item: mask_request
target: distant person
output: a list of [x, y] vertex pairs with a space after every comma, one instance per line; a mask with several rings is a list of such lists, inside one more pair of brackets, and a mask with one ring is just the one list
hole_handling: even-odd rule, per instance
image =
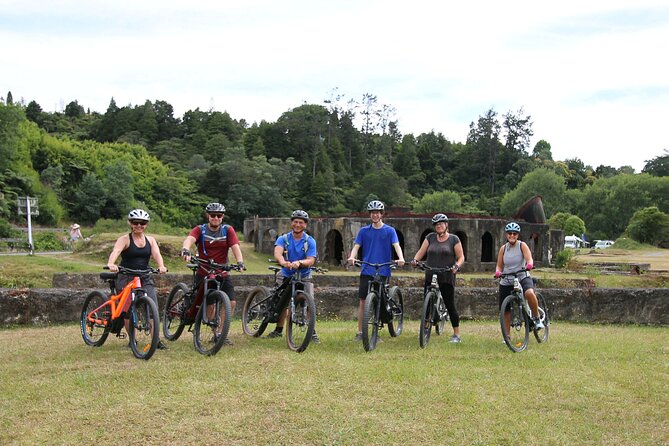
[[[456, 274], [465, 260], [461, 240], [454, 234], [448, 234], [448, 217], [441, 212], [433, 216], [432, 221], [435, 231], [427, 235], [411, 263], [414, 267], [427, 254], [426, 264], [430, 267], [437, 268], [453, 268], [448, 272], [440, 272], [437, 276], [438, 284], [448, 312], [453, 330], [453, 334], [449, 342], [454, 343], [461, 343], [459, 325], [460, 317], [455, 305], [455, 294]], [[430, 286], [433, 273], [426, 270], [424, 286], [424, 294]]]
[[[276, 240], [274, 250], [274, 260], [283, 267], [276, 276], [277, 285], [280, 285], [291, 278], [298, 270], [302, 270], [302, 278], [306, 279], [304, 283], [304, 292], [314, 297], [314, 286], [310, 279], [311, 267], [316, 263], [317, 253], [317, 247], [315, 239], [307, 234], [306, 230], [309, 220], [309, 214], [303, 210], [295, 210], [291, 215], [291, 231], [279, 236]], [[268, 334], [267, 338], [274, 338], [281, 337], [287, 314], [287, 308], [281, 312], [275, 330]], [[314, 329], [312, 337], [312, 342], [319, 344], [320, 340]], [[284, 292], [290, 293], [291, 289], [287, 287]]]
[[[351, 265], [355, 262], [358, 251], [362, 248], [362, 260], [369, 263], [386, 263], [392, 261], [392, 255], [393, 249], [398, 257], [397, 264], [402, 267], [405, 262], [397, 234], [394, 228], [383, 223], [382, 218], [386, 207], [379, 199], [368, 202], [367, 209], [370, 216], [371, 224], [360, 229], [357, 235], [347, 263]], [[362, 341], [362, 323], [366, 296], [369, 282], [373, 280], [374, 268], [363, 264], [361, 271], [358, 295], [359, 299], [358, 320], [358, 329], [354, 341]], [[391, 267], [384, 267], [379, 271], [385, 284], [391, 276]]]
[[[213, 202], [206, 205], [205, 210], [207, 222], [193, 228], [183, 242], [181, 255], [186, 262], [190, 261], [191, 255], [190, 248], [196, 244], [199, 258], [221, 264], [227, 264], [229, 251], [231, 250], [239, 266], [244, 269], [243, 257], [239, 240], [233, 227], [227, 224], [223, 224], [226, 208], [222, 203]], [[231, 314], [234, 314], [236, 306], [235, 289], [230, 276], [226, 273], [219, 281], [220, 289], [228, 295], [231, 306]], [[198, 295], [203, 293], [202, 283], [207, 274], [206, 270], [201, 267], [196, 271], [195, 284], [198, 288]], [[225, 345], [232, 345], [232, 341], [225, 339]], [[222, 318], [226, 317], [222, 312]], [[224, 320], [221, 324], [222, 328]]]
[[76, 223], [74, 223], [74, 224], [70, 226], [69, 233], [71, 242], [75, 242], [80, 239], [83, 238], [82, 234], [80, 230], [80, 226]]
[[[503, 274], [514, 273], [524, 269], [527, 271], [533, 270], [533, 261], [532, 254], [528, 246], [525, 242], [519, 240], [520, 227], [518, 223], [514, 222], [510, 222], [505, 227], [505, 231], [507, 242], [499, 248], [496, 266], [495, 277], [498, 278]], [[535, 328], [540, 331], [544, 326], [540, 318], [538, 306], [538, 301], [534, 289], [534, 283], [528, 271], [518, 276], [524, 295], [528, 302], [530, 307]], [[504, 277], [500, 280], [498, 297], [498, 301], [500, 309], [504, 299], [513, 292], [513, 277]], [[510, 325], [510, 314], [505, 314], [507, 332]]]
[[[115, 263], [120, 254], [121, 259], [120, 266], [134, 270], [147, 270], [149, 266], [149, 261], [152, 257], [158, 266], [158, 271], [162, 274], [167, 272], [159, 247], [154, 237], [146, 235], [145, 231], [150, 219], [149, 213], [141, 209], [132, 209], [128, 215], [128, 222], [131, 228], [131, 233], [122, 235], [118, 238], [109, 256], [107, 265], [110, 271], [118, 273], [119, 269]], [[151, 275], [140, 276], [142, 287], [158, 307], [155, 284]], [[117, 292], [121, 290], [136, 276], [119, 273], [115, 284]], [[159, 340], [158, 349], [167, 349], [167, 347]], [[126, 332], [128, 322], [126, 319]]]

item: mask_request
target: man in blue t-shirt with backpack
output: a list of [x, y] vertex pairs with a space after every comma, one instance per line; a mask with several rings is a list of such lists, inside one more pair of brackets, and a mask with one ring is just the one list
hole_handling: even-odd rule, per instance
[[[302, 278], [310, 278], [310, 267], [315, 264], [317, 256], [317, 248], [315, 239], [305, 232], [309, 221], [309, 217], [308, 213], [302, 210], [295, 210], [291, 215], [291, 231], [281, 235], [276, 239], [274, 250], [274, 258], [282, 268], [276, 276], [278, 284], [291, 277], [300, 269], [304, 269]], [[287, 309], [280, 314], [275, 330], [268, 334], [267, 338], [272, 338], [281, 337], [287, 311]], [[304, 291], [313, 297], [313, 283], [307, 280], [304, 284]], [[315, 331], [311, 342], [321, 343]]]

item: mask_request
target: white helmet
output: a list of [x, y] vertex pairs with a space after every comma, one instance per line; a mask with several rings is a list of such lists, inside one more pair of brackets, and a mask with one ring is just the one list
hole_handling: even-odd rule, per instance
[[367, 211], [384, 211], [385, 207], [383, 203], [381, 201], [377, 200], [373, 200], [368, 203], [367, 207]]
[[148, 213], [142, 209], [134, 209], [129, 212], [128, 216], [128, 220], [137, 220], [150, 221], [150, 217]]

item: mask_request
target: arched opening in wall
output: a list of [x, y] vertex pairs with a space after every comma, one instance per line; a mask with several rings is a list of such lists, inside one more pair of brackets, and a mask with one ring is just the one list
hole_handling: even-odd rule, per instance
[[460, 239], [462, 246], [464, 255], [466, 260], [468, 256], [468, 239], [467, 234], [461, 231], [456, 231], [455, 234]]
[[[404, 252], [404, 236], [402, 232], [396, 229], [396, 230], [398, 237], [401, 250]], [[394, 260], [398, 260], [398, 258], [394, 248], [392, 249], [393, 255], [392, 259]]]
[[534, 260], [539, 261], [543, 260], [541, 243], [539, 234], [533, 232], [527, 242], [531, 252]]
[[486, 231], [481, 238], [481, 262], [491, 262], [495, 261], [494, 258], [494, 251], [493, 238], [491, 234]]
[[344, 258], [344, 251], [343, 238], [341, 234], [338, 230], [330, 230], [326, 236], [326, 243], [322, 260], [327, 263], [333, 265], [342, 265]]
[[429, 234], [432, 232], [434, 232], [433, 229], [427, 228], [429, 229], [424, 230], [420, 237], [419, 245], [418, 246], [420, 247], [427, 236]]
[[249, 234], [248, 240], [244, 240], [247, 242], [251, 243], [255, 243], [256, 239], [256, 234], [255, 230], [251, 230], [251, 231]]
[[273, 253], [274, 244], [278, 235], [275, 229], [271, 228], [264, 231], [263, 234], [262, 244], [260, 247], [261, 252], [266, 253]]

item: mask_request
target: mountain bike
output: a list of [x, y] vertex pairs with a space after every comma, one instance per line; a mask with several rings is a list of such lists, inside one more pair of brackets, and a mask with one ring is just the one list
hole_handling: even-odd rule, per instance
[[[193, 333], [194, 345], [197, 351], [204, 355], [215, 355], [224, 344], [229, 332], [232, 314], [230, 300], [227, 294], [220, 289], [219, 279], [227, 276], [229, 271], [239, 271], [243, 269], [238, 265], [219, 264], [211, 260], [207, 260], [196, 257], [192, 257], [187, 267], [193, 270], [193, 279], [190, 287], [182, 282], [176, 284], [170, 292], [164, 306], [163, 319], [163, 336], [170, 341], [177, 341], [187, 324]], [[196, 273], [199, 268], [205, 270], [206, 274], [203, 280], [196, 284]]]
[[499, 277], [514, 277], [513, 289], [512, 293], [505, 297], [500, 308], [500, 321], [501, 329], [504, 341], [510, 350], [514, 352], [520, 352], [526, 349], [528, 344], [530, 330], [533, 332], [537, 342], [542, 343], [548, 340], [550, 323], [546, 304], [545, 300], [541, 294], [535, 290], [538, 303], [539, 317], [545, 327], [539, 331], [535, 328], [530, 307], [528, 302], [524, 295], [522, 287], [518, 278], [518, 274], [526, 272], [525, 268], [516, 272], [503, 274]]
[[421, 316], [421, 323], [419, 333], [419, 343], [421, 348], [426, 348], [429, 342], [433, 325], [437, 335], [441, 335], [444, 330], [445, 322], [450, 318], [442, 296], [438, 283], [438, 273], [451, 271], [452, 267], [444, 268], [433, 268], [424, 263], [418, 263], [417, 267], [422, 270], [432, 273], [431, 282], [425, 293]]
[[369, 283], [363, 314], [362, 327], [362, 339], [365, 352], [374, 350], [378, 341], [378, 332], [386, 323], [391, 337], [397, 337], [402, 333], [404, 316], [403, 307], [403, 297], [400, 288], [396, 286], [390, 287], [384, 280], [380, 274], [380, 269], [387, 266], [394, 270], [397, 266], [394, 261], [378, 264], [355, 260], [354, 265], [358, 266], [367, 265], [375, 269], [373, 278]]
[[158, 273], [157, 269], [133, 270], [119, 266], [119, 273], [135, 276], [121, 291], [117, 293], [115, 282], [118, 272], [102, 272], [99, 277], [110, 284], [110, 296], [100, 291], [93, 291], [86, 297], [82, 309], [80, 323], [82, 338], [87, 345], [97, 347], [102, 346], [111, 332], [121, 339], [125, 338], [125, 334], [121, 331], [124, 326], [124, 321], [129, 320], [127, 329], [130, 348], [137, 359], [149, 360], [154, 353], [159, 341], [159, 314], [156, 304], [146, 293], [141, 284], [141, 276]]
[[[303, 352], [308, 346], [315, 331], [316, 317], [316, 311], [314, 297], [304, 291], [304, 282], [311, 279], [303, 277], [308, 270], [304, 268], [296, 271], [294, 275], [271, 288], [263, 287], [257, 287], [250, 292], [244, 304], [242, 314], [242, 325], [244, 333], [250, 336], [261, 337], [269, 323], [277, 323], [284, 309], [289, 308], [286, 320], [286, 339], [288, 348], [299, 353]], [[318, 273], [327, 273], [326, 269], [311, 266], [309, 270]], [[275, 284], [277, 275], [281, 268], [270, 265], [269, 269], [274, 272]]]

